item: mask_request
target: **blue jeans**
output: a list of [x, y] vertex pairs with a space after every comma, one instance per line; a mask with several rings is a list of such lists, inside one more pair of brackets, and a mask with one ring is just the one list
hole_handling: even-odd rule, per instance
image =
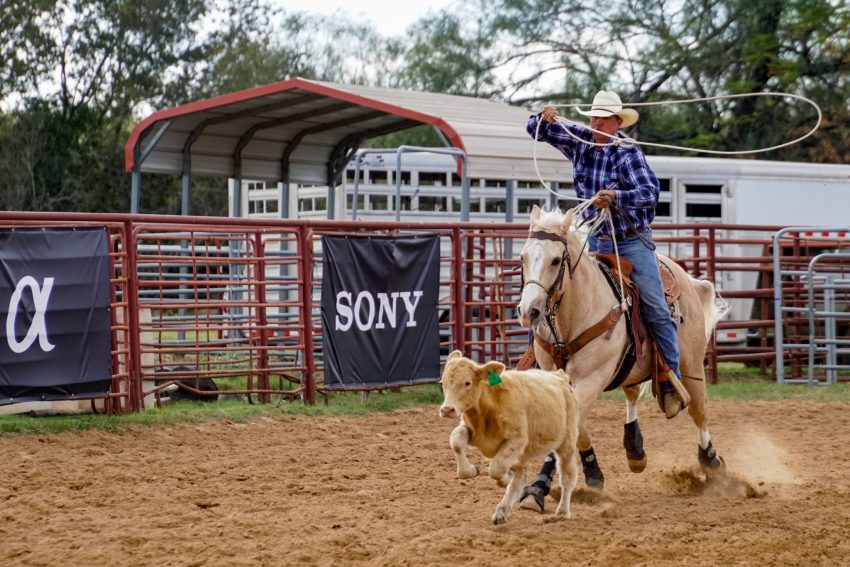
[[[617, 242], [617, 248], [621, 256], [629, 260], [633, 266], [632, 279], [639, 288], [641, 314], [653, 333], [660, 350], [670, 368], [681, 381], [679, 365], [680, 359], [677, 330], [677, 323], [673, 318], [667, 305], [661, 280], [655, 252], [649, 249], [637, 235]], [[614, 253], [614, 242], [591, 235], [588, 239], [588, 247], [591, 252]], [[646, 242], [651, 242], [652, 234], [648, 228], [642, 234]]]

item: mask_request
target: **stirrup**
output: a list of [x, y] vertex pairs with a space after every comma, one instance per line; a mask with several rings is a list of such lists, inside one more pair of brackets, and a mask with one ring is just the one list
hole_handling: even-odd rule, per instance
[[542, 488], [532, 485], [524, 487], [522, 495], [520, 499], [520, 507], [526, 509], [532, 510], [542, 514], [544, 510], [545, 495]]
[[675, 390], [671, 390], [663, 393], [663, 402], [665, 415], [667, 419], [672, 419], [685, 408], [685, 404], [683, 403], [681, 398]]

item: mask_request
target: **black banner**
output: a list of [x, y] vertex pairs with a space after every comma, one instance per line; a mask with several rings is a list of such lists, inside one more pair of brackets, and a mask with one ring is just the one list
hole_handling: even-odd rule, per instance
[[0, 405], [30, 401], [70, 399], [76, 397], [104, 395], [107, 391], [112, 377], [110, 321], [110, 272], [106, 229], [40, 229], [0, 229]]
[[339, 237], [323, 236], [322, 241], [324, 259], [322, 295], [323, 352], [325, 368], [324, 383], [327, 388], [342, 388], [354, 386], [430, 382], [439, 378], [439, 336], [437, 307], [439, 284], [439, 237]]

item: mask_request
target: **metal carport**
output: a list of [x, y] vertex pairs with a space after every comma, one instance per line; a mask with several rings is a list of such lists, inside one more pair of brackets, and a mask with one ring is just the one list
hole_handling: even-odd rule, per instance
[[[131, 212], [138, 213], [142, 173], [181, 175], [183, 180], [182, 214], [189, 214], [189, 194], [192, 174], [234, 179], [237, 193], [242, 179], [276, 181], [282, 184], [282, 202], [286, 202], [290, 183], [329, 185], [328, 212], [333, 214], [333, 187], [356, 150], [369, 138], [425, 124], [433, 126], [447, 146], [461, 149], [468, 157], [468, 176], [513, 179], [535, 179], [532, 142], [524, 130], [530, 110], [480, 98], [352, 85], [343, 85], [296, 78], [154, 112], [135, 126], [125, 146], [126, 171], [132, 172]], [[546, 144], [537, 144], [538, 167], [545, 179], [570, 179], [571, 167], [566, 159]]]

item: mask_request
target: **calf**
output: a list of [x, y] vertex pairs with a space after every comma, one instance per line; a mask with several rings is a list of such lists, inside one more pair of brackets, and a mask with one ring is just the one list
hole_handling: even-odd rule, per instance
[[494, 524], [505, 524], [525, 485], [526, 467], [531, 461], [543, 459], [550, 452], [556, 453], [562, 490], [556, 516], [570, 517], [570, 499], [577, 480], [576, 446], [578, 433], [578, 417], [577, 402], [567, 375], [563, 371], [551, 372], [537, 370], [515, 371], [506, 370], [504, 364], [493, 361], [480, 366], [455, 350], [448, 356], [441, 381], [445, 399], [440, 408], [440, 416], [450, 418], [460, 415], [460, 424], [451, 432], [450, 445], [456, 456], [458, 478], [473, 478], [479, 471], [466, 457], [467, 445], [478, 447], [482, 454], [490, 460], [489, 475], [503, 484], [508, 483], [505, 493], [492, 518]]

